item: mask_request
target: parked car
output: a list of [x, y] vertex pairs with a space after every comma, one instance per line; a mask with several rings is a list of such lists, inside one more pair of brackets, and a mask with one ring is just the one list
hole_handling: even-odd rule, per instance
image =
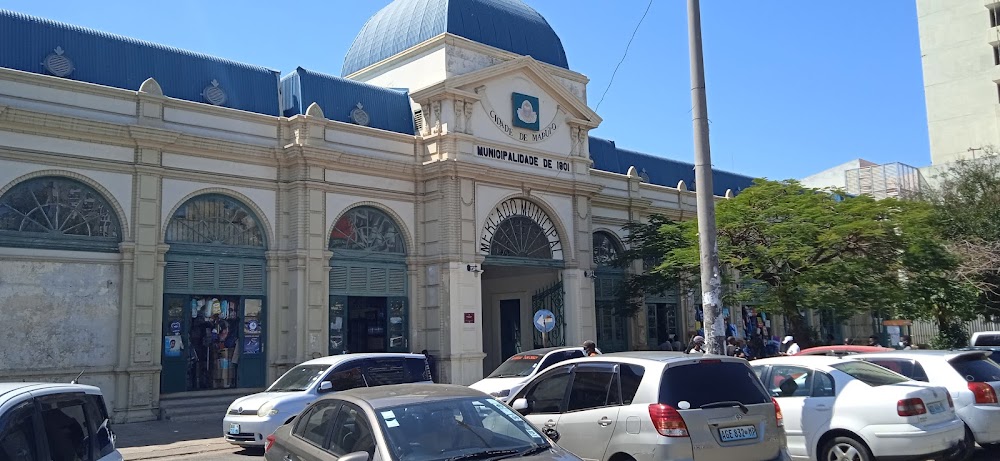
[[361, 353], [329, 356], [308, 361], [292, 368], [285, 373], [263, 392], [236, 399], [229, 407], [223, 421], [223, 432], [225, 440], [236, 445], [248, 447], [263, 447], [267, 436], [274, 432], [278, 427], [289, 422], [309, 404], [323, 395], [355, 388], [407, 383], [432, 383], [429, 367], [425, 356], [421, 354], [393, 353]]
[[517, 354], [510, 357], [487, 377], [469, 386], [504, 401], [521, 389], [526, 382], [539, 373], [552, 365], [574, 358], [586, 357], [583, 347], [551, 347], [532, 350]]
[[801, 350], [796, 356], [809, 355], [836, 356], [841, 357], [849, 355], [864, 353], [884, 352], [896, 350], [895, 349], [878, 346], [848, 345], [833, 345], [831, 346], [823, 346], [813, 347]]
[[322, 398], [313, 403], [297, 418], [268, 436], [265, 451], [265, 461], [306, 460], [368, 461], [377, 459], [403, 461], [465, 460], [515, 458], [527, 461], [581, 461], [577, 457], [556, 445], [523, 418], [500, 401], [481, 392], [464, 386], [441, 384], [412, 384], [353, 389]]
[[944, 387], [920, 383], [876, 365], [861, 361], [825, 356], [789, 356], [757, 360], [750, 365], [782, 407], [789, 455], [796, 460], [835, 460], [870, 461], [895, 457], [918, 460], [955, 458], [966, 451], [963, 422], [956, 415], [952, 398]]
[[45, 383], [20, 383], [0, 383], [0, 459], [5, 461], [64, 460], [82, 460], [119, 461], [123, 459], [115, 447], [115, 439], [101, 390], [94, 386], [75, 384]]
[[1000, 346], [1000, 331], [985, 331], [983, 332], [976, 332], [972, 334], [970, 341], [970, 346]]
[[712, 460], [737, 459], [742, 461], [787, 460], [781, 410], [743, 358], [671, 352], [624, 352], [571, 360], [555, 365], [530, 380], [512, 399], [512, 406], [536, 426], [555, 432], [557, 444], [584, 459], [618, 461]]
[[987, 351], [909, 350], [874, 354], [861, 354], [850, 357], [879, 365], [918, 381], [927, 382], [947, 388], [955, 404], [956, 412], [966, 425], [966, 440], [969, 445], [973, 441], [992, 451], [996, 451], [1000, 446], [1000, 410], [997, 393], [1000, 388], [1000, 365], [989, 359]]
[[972, 350], [987, 351], [989, 354], [989, 358], [995, 362], [1000, 363], [1000, 346], [972, 346], [970, 347], [960, 348], [956, 350]]

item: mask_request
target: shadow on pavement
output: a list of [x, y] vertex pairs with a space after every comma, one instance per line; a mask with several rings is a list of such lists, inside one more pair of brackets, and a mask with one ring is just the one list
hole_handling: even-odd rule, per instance
[[116, 437], [116, 445], [118, 449], [168, 445], [185, 442], [207, 441], [211, 439], [225, 443], [222, 437], [222, 417], [208, 417], [204, 420], [192, 421], [156, 421], [120, 424], [113, 426]]

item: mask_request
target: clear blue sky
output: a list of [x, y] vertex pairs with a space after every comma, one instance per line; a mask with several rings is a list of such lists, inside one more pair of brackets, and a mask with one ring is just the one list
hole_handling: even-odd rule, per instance
[[[921, 167], [930, 164], [915, 7], [913, 0], [844, 0], [829, 2], [760, 0], [754, 1], [702, 0], [702, 13], [713, 162], [717, 168], [776, 179], [799, 178], [859, 157], [880, 163], [898, 161]], [[17, 11], [289, 72], [298, 66], [339, 76], [346, 50], [365, 21], [389, 0], [212, 1], [176, 0], [168, 2], [37, 0], [6, 0], [1, 6]], [[619, 146], [691, 162], [693, 158], [686, 11], [684, 0], [655, 0], [598, 112], [605, 122], [591, 134], [615, 140]], [[597, 104], [648, 0], [525, 0], [548, 20], [561, 38], [572, 69], [591, 78], [588, 89], [591, 108]]]

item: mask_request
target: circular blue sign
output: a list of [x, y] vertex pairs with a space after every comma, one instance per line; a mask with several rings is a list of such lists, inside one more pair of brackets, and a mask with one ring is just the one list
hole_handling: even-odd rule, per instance
[[551, 311], [543, 309], [535, 312], [533, 323], [537, 330], [543, 333], [547, 333], [553, 330], [556, 325], [556, 317]]
[[180, 322], [175, 320], [175, 321], [171, 322], [170, 327], [171, 332], [175, 335], [180, 334], [181, 328], [181, 324]]

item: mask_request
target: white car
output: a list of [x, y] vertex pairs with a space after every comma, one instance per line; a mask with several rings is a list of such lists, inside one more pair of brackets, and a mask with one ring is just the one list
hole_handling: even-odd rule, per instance
[[851, 358], [863, 360], [882, 366], [916, 380], [944, 387], [948, 390], [955, 403], [957, 413], [967, 427], [966, 435], [968, 444], [974, 441], [990, 451], [1000, 452], [1000, 403], [997, 396], [1000, 391], [1000, 365], [990, 359], [990, 350], [949, 351], [939, 350], [907, 350], [903, 351], [855, 355]]
[[511, 356], [487, 377], [469, 386], [472, 388], [488, 394], [502, 401], [507, 402], [511, 396], [515, 394], [529, 381], [543, 370], [560, 362], [574, 358], [584, 357], [585, 353], [583, 347], [550, 347], [527, 351]]
[[426, 357], [421, 354], [393, 353], [360, 353], [329, 356], [307, 361], [289, 370], [263, 392], [239, 398], [230, 405], [223, 421], [223, 432], [225, 440], [235, 445], [247, 447], [265, 447], [266, 438], [282, 425], [292, 421], [306, 406], [322, 396], [334, 392], [363, 387], [410, 383], [431, 383], [432, 379]]
[[50, 383], [19, 383], [0, 383], [0, 461], [22, 461], [47, 459], [56, 460], [76, 460], [121, 461], [124, 457], [117, 451], [106, 406], [100, 389], [90, 385]]
[[823, 356], [790, 356], [751, 361], [752, 368], [779, 404], [783, 414], [789, 455], [796, 460], [836, 460], [871, 461], [884, 458], [925, 460], [930, 459], [951, 459], [965, 452], [963, 422], [957, 418], [952, 399], [945, 388], [917, 382], [878, 366], [847, 358]]
[[984, 331], [982, 332], [976, 332], [972, 334], [970, 341], [970, 346], [1000, 346], [1000, 331]]

